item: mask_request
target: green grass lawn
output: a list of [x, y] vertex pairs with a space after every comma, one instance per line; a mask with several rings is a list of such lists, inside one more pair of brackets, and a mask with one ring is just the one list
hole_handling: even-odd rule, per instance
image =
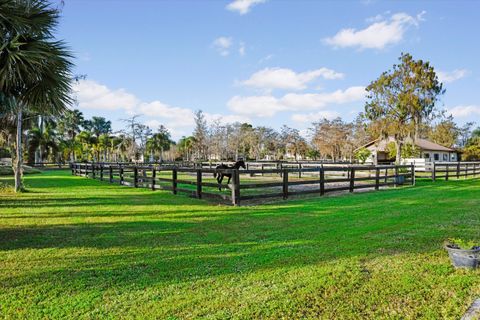
[[[26, 184], [30, 192], [16, 195], [5, 189], [0, 195], [0, 318], [156, 318], [160, 319], [293, 318], [356, 319], [360, 318], [419, 319], [460, 318], [474, 298], [480, 296], [480, 271], [453, 270], [441, 245], [448, 236], [480, 240], [480, 180], [421, 182], [415, 187], [331, 197], [284, 201], [271, 205], [240, 207], [222, 206], [161, 191], [129, 188], [73, 176], [67, 171], [50, 171], [42, 174], [26, 176]], [[0, 185], [11, 180], [0, 177]]]

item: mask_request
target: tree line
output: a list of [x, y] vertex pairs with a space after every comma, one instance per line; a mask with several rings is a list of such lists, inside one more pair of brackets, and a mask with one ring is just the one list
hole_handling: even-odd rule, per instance
[[[95, 116], [90, 119], [85, 119], [81, 111], [75, 109], [66, 111], [61, 117], [51, 116], [46, 117], [38, 114], [28, 115], [29, 121], [23, 124], [25, 131], [23, 139], [25, 145], [24, 156], [28, 164], [53, 163], [62, 163], [78, 161], [117, 162], [126, 162], [146, 158], [150, 161], [160, 161], [173, 158], [169, 152], [171, 147], [175, 142], [171, 140], [170, 133], [164, 126], [160, 126], [155, 132], [137, 120], [138, 116], [123, 120], [126, 124], [125, 129], [113, 132], [110, 120]], [[6, 123], [0, 131], [0, 157], [11, 157], [11, 152], [15, 147], [15, 125]]]
[[[364, 116], [360, 115], [352, 122], [345, 121], [340, 118], [318, 120], [313, 122], [304, 135], [297, 129], [284, 125], [279, 130], [264, 126], [254, 126], [248, 123], [223, 123], [219, 121], [207, 122], [202, 111], [196, 111], [195, 116], [196, 126], [191, 135], [174, 142], [168, 129], [163, 124], [154, 130], [142, 124], [138, 115], [121, 121], [126, 125], [121, 130], [113, 131], [111, 121], [103, 117], [93, 117], [87, 120], [78, 109], [66, 111], [63, 116], [44, 116], [37, 114], [27, 114], [23, 122], [25, 147], [23, 156], [28, 164], [48, 163], [64, 163], [77, 161], [118, 162], [143, 161], [143, 162], [225, 160], [298, 160], [303, 159], [341, 161], [363, 161], [370, 155], [362, 150], [362, 146], [378, 137], [375, 127], [369, 126]], [[435, 123], [422, 125], [419, 129], [419, 136], [447, 147], [455, 147], [462, 150], [464, 160], [480, 160], [480, 128], [474, 129], [472, 121], [460, 127], [455, 122], [452, 117], [441, 114]], [[4, 119], [0, 131], [0, 157], [10, 157], [15, 147], [15, 124]], [[406, 142], [401, 151], [402, 157], [418, 157], [413, 146]], [[396, 145], [388, 145], [391, 158], [396, 156]]]

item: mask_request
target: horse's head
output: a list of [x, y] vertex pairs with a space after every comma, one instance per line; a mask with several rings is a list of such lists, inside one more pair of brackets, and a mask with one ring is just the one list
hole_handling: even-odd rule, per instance
[[246, 166], [244, 161], [242, 160], [238, 161], [237, 161], [235, 165], [236, 168], [241, 168], [246, 169]]

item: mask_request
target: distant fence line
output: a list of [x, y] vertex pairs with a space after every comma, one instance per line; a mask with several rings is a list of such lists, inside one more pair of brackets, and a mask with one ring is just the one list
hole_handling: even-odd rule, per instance
[[[173, 165], [183, 167], [188, 167], [199, 166], [206, 167], [215, 166], [221, 164], [232, 164], [236, 162], [233, 160], [198, 160], [200, 161], [189, 160], [191, 161], [183, 160], [177, 161], [147, 161], [143, 162], [139, 161], [132, 161], [128, 162], [122, 161], [75, 161], [72, 163], [92, 163], [115, 164], [155, 165], [165, 165], [169, 166]], [[323, 160], [244, 160], [245, 162], [254, 165], [259, 165], [261, 164], [270, 165], [282, 163], [285, 164], [318, 164], [358, 164], [358, 162], [345, 160], [339, 161], [334, 161], [327, 159]], [[45, 161], [43, 162], [29, 163], [34, 166], [67, 166], [71, 163], [70, 161], [62, 162], [51, 162]], [[27, 161], [25, 164], [29, 164]]]
[[[309, 194], [316, 194], [320, 196], [333, 192], [345, 191], [354, 192], [354, 190], [370, 188], [376, 190], [385, 186], [395, 186], [415, 183], [414, 165], [349, 166], [325, 166], [293, 168], [246, 169], [248, 170], [201, 168], [187, 168], [153, 165], [132, 165], [93, 163], [72, 163], [70, 167], [73, 175], [83, 176], [137, 188], [141, 187], [153, 190], [163, 189], [168, 190], [175, 194], [182, 192], [197, 198], [205, 198], [219, 200], [223, 202], [228, 201], [235, 205], [239, 205], [241, 201], [271, 198], [281, 198], [286, 199], [291, 196]], [[229, 194], [217, 191], [219, 183], [206, 181], [205, 178], [213, 177], [214, 173], [223, 173], [232, 175], [231, 183], [226, 186], [230, 190]], [[280, 176], [282, 181], [262, 182], [263, 178], [258, 181], [250, 181], [252, 177], [268, 175]], [[301, 179], [303, 173], [306, 179]]]
[[454, 178], [458, 179], [461, 177], [467, 178], [468, 177], [477, 177], [480, 173], [480, 162], [434, 162], [433, 165], [432, 176], [432, 180], [442, 179], [449, 180], [449, 178]]
[[[428, 175], [422, 174], [429, 172], [432, 180], [462, 177], [475, 177], [480, 174], [480, 161], [470, 161], [448, 162], [435, 161], [430, 162], [420, 159], [414, 159], [412, 162], [407, 159], [402, 165], [414, 165], [415, 172], [420, 172], [419, 177], [425, 178]], [[303, 169], [333, 166], [365, 166], [357, 163], [345, 161], [315, 160], [306, 160], [292, 161], [282, 160], [276, 161], [262, 160], [256, 161], [246, 161], [246, 170], [259, 169], [257, 170], [276, 169], [281, 170], [285, 168], [290, 169], [298, 169], [298, 176], [302, 177]], [[154, 166], [201, 169], [207, 168], [213, 169], [220, 164], [233, 164], [233, 161], [201, 161], [197, 162], [191, 161], [167, 161], [163, 162], [156, 162], [152, 163], [146, 162], [139, 162], [135, 163], [129, 162], [99, 162], [96, 164], [111, 165], [120, 165], [127, 166], [131, 165], [144, 166]], [[31, 164], [33, 167], [43, 169], [57, 169], [68, 168], [70, 163], [47, 162]], [[81, 162], [85, 164], [91, 162]]]

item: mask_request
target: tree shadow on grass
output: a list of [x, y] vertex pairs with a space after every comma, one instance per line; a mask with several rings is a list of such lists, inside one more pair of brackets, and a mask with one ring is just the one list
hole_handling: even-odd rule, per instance
[[[90, 253], [60, 258], [62, 262], [40, 275], [22, 277], [10, 282], [12, 286], [33, 281], [37, 276], [43, 279], [56, 278], [69, 283], [84, 278], [87, 284], [93, 276], [92, 287], [104, 282], [120, 286], [189, 280], [242, 272], [250, 272], [287, 266], [291, 267], [330, 262], [355, 257], [369, 257], [407, 253], [422, 253], [438, 250], [449, 229], [451, 236], [474, 236], [480, 225], [462, 224], [455, 220], [456, 209], [448, 210], [442, 216], [431, 218], [434, 211], [425, 205], [420, 208], [409, 210], [402, 206], [401, 199], [397, 199], [397, 207], [392, 206], [389, 213], [379, 210], [369, 212], [354, 206], [362, 199], [355, 199], [354, 203], [349, 203], [344, 206], [328, 205], [321, 209], [307, 208], [296, 204], [285, 208], [267, 206], [251, 212], [236, 212], [198, 220], [188, 217], [178, 220], [154, 220], [106, 223], [94, 223], [5, 228], [0, 230], [0, 250], [7, 251], [30, 249], [88, 249]], [[45, 258], [46, 265], [53, 263]]]
[[[121, 248], [120, 252], [106, 250], [74, 255], [70, 253], [68, 257], [58, 257], [55, 263], [46, 258], [44, 263], [50, 266], [35, 273], [10, 278], [7, 282], [2, 284], [6, 289], [45, 281], [68, 288], [80, 284], [82, 288], [123, 287], [143, 288], [161, 283], [175, 283], [241, 273], [247, 273], [286, 267], [291, 268], [315, 264], [332, 262], [352, 258], [392, 255], [404, 253], [422, 253], [437, 250], [438, 246], [435, 240], [415, 245], [415, 239], [403, 239], [404, 243], [399, 245], [399, 233], [387, 233], [381, 238], [364, 238], [352, 235], [322, 239], [309, 237], [287, 235], [283, 238], [274, 235], [263, 237], [243, 237], [227, 235], [222, 232], [208, 237], [199, 237], [198, 232], [191, 236], [184, 235], [193, 225], [182, 223], [138, 223], [130, 224], [118, 223], [113, 226], [103, 225], [47, 228], [42, 231], [20, 230], [10, 234], [2, 233], [2, 249], [37, 248], [78, 248], [93, 247], [98, 249]], [[5, 236], [14, 237], [14, 245], [5, 245]]]
[[186, 199], [183, 197], [176, 197], [163, 193], [156, 192], [153, 194], [141, 193], [111, 194], [107, 194], [103, 196], [87, 196], [80, 194], [76, 197], [69, 196], [57, 196], [42, 198], [31, 198], [27, 197], [19, 198], [14, 197], [2, 199], [0, 203], [0, 208], [29, 208], [33, 210], [40, 208], [50, 208], [77, 207], [100, 206], [142, 205], [170, 206], [179, 205], [187, 206], [188, 205], [201, 205], [207, 203], [204, 201], [197, 201], [193, 199]]

